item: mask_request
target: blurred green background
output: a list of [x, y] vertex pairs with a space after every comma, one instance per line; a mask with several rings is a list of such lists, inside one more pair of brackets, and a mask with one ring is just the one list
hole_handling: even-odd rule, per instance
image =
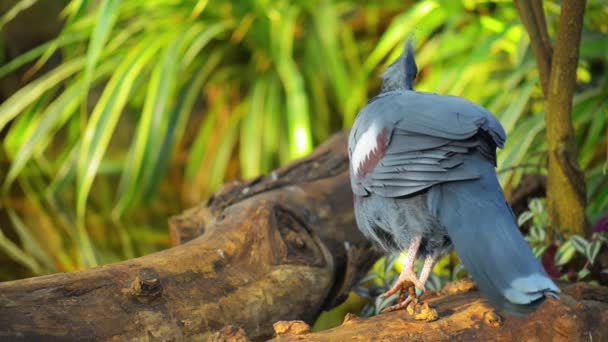
[[[147, 254], [169, 246], [167, 218], [201, 202], [227, 180], [256, 176], [305, 155], [333, 133], [350, 127], [358, 110], [379, 90], [381, 72], [402, 50], [404, 39], [415, 36], [419, 69], [418, 90], [463, 96], [486, 107], [499, 117], [509, 135], [506, 148], [498, 153], [499, 175], [508, 195], [526, 174], [545, 174], [546, 168], [542, 91], [528, 38], [512, 1], [450, 0], [443, 1], [255, 0], [3, 0], [0, 6], [0, 254], [0, 281], [75, 270]], [[579, 160], [587, 178], [590, 218], [592, 223], [608, 211], [607, 143], [608, 91], [608, 2], [600, 0], [588, 0], [584, 27], [573, 116], [579, 150]], [[544, 1], [550, 36], [554, 37], [559, 9], [559, 1]]]

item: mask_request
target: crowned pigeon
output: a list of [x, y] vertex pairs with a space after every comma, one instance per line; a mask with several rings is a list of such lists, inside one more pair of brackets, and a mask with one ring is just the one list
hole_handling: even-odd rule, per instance
[[[407, 250], [404, 268], [395, 284], [384, 296], [402, 292], [401, 302], [390, 309], [405, 308], [414, 298], [402, 296], [407, 289], [414, 293], [412, 285], [424, 292], [426, 282], [437, 259], [455, 248], [460, 259], [480, 289], [493, 304], [511, 314], [522, 316], [534, 310], [547, 294], [557, 298], [559, 290], [532, 253], [518, 228], [514, 214], [506, 201], [495, 172], [497, 147], [502, 148], [507, 135], [497, 119], [483, 107], [462, 98], [415, 91], [413, 85], [417, 72], [411, 41], [408, 41], [403, 54], [384, 73], [381, 93], [369, 101], [358, 114], [349, 136], [350, 177], [357, 225], [365, 236], [386, 253], [397, 253]], [[419, 277], [414, 273], [413, 264], [418, 257], [425, 261]]]

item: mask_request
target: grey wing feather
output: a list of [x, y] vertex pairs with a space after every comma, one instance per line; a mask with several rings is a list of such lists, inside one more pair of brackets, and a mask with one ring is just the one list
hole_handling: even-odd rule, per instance
[[[375, 168], [361, 179], [351, 178], [354, 193], [360, 196], [365, 196], [370, 192], [387, 197], [398, 197], [410, 195], [441, 183], [479, 178], [478, 172], [474, 169], [463, 167], [462, 155], [468, 153], [471, 148], [476, 148], [490, 161], [495, 162], [495, 148], [503, 145], [506, 138], [503, 128], [493, 115], [481, 107], [461, 98], [409, 91], [395, 91], [382, 94], [370, 102], [359, 115], [352, 132], [349, 146], [353, 147], [357, 140], [357, 127], [369, 125], [372, 121], [382, 120], [382, 126], [391, 129], [390, 142], [384, 156]], [[485, 132], [489, 139], [479, 138], [479, 131]]]
[[[350, 176], [351, 188], [354, 195], [363, 197], [369, 195], [369, 191], [363, 187], [352, 172], [352, 164], [350, 168]], [[348, 155], [352, 163], [352, 155], [354, 146], [356, 146], [359, 135], [357, 121], [351, 130], [349, 134], [348, 143]]]

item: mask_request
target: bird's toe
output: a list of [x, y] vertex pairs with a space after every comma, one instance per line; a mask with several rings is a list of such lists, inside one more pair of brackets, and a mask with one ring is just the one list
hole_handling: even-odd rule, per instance
[[418, 299], [413, 297], [409, 296], [399, 303], [395, 305], [388, 307], [381, 312], [386, 313], [396, 311], [406, 308], [412, 303], [416, 304], [417, 300]]

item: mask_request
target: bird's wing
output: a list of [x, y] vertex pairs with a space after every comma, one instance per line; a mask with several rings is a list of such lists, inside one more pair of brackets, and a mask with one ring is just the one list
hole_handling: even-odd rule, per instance
[[465, 167], [463, 156], [475, 147], [491, 162], [495, 162], [495, 149], [502, 146], [506, 138], [503, 128], [493, 115], [481, 107], [461, 98], [408, 91], [396, 91], [386, 93], [371, 101], [360, 113], [351, 133], [349, 144], [349, 152], [351, 159], [351, 183], [354, 193], [360, 196], [364, 196], [371, 192], [386, 197], [397, 197], [410, 195], [440, 183], [480, 178], [478, 172], [473, 168]]

